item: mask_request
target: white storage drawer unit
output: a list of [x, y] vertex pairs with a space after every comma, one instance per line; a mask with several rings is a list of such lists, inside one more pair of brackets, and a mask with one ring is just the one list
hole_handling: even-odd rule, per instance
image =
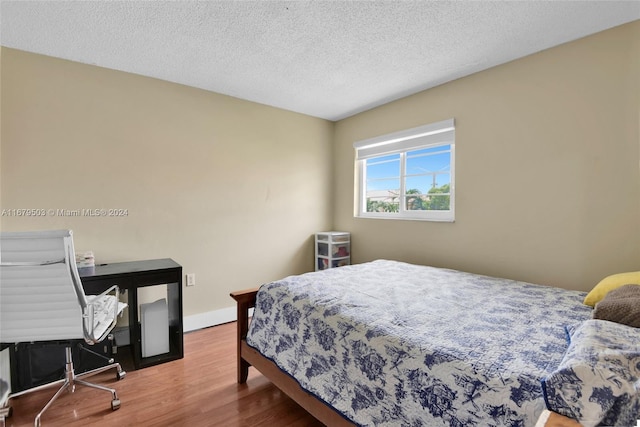
[[315, 266], [316, 271], [342, 266], [350, 264], [350, 233], [346, 232], [330, 231], [316, 233], [315, 238]]

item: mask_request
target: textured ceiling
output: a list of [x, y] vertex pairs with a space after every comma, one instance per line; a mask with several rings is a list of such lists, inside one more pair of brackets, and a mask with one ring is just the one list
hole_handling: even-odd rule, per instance
[[442, 83], [566, 42], [640, 18], [640, 1], [257, 1], [2, 1], [0, 5], [0, 42], [3, 46], [157, 78], [331, 120], [337, 120]]

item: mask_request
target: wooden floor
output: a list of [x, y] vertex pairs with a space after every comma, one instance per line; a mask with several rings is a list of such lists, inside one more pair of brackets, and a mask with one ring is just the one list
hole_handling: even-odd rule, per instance
[[[248, 382], [242, 385], [236, 384], [236, 323], [231, 323], [184, 334], [185, 358], [136, 371], [128, 371], [125, 379], [117, 382], [115, 371], [92, 376], [89, 380], [115, 388], [121, 401], [121, 408], [113, 412], [110, 405], [111, 395], [105, 392], [78, 386], [75, 393], [64, 393], [42, 417], [42, 427], [53, 426], [225, 426], [267, 426], [271, 427], [290, 426], [323, 426], [319, 422], [276, 388], [257, 371], [251, 367]], [[6, 427], [32, 426], [35, 416], [54, 393], [56, 389], [50, 389], [12, 399], [13, 415], [6, 420]]]

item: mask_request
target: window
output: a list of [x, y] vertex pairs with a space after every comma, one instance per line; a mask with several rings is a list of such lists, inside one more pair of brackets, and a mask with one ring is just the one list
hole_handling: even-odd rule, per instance
[[356, 151], [356, 165], [358, 177], [356, 216], [369, 218], [410, 219], [433, 221], [454, 221], [454, 194], [455, 190], [454, 175], [455, 131], [453, 118], [435, 123], [357, 142], [353, 145]]

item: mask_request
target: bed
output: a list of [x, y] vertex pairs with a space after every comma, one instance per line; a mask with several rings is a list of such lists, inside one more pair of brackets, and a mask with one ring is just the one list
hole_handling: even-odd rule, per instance
[[[238, 307], [238, 383], [246, 382], [249, 366], [255, 367], [325, 425], [402, 426], [534, 426], [555, 403], [553, 415], [583, 420], [584, 405], [591, 405], [588, 390], [562, 390], [568, 369], [572, 372], [576, 360], [567, 357], [594, 359], [581, 346], [595, 335], [623, 335], [632, 347], [640, 341], [640, 330], [626, 326], [624, 332], [603, 330], [601, 320], [592, 320], [592, 308], [583, 304], [586, 293], [394, 261], [380, 260], [367, 263], [293, 276], [249, 290], [231, 293]], [[611, 375], [604, 375], [605, 388], [613, 383], [617, 388], [596, 402], [601, 412], [622, 414], [621, 422], [627, 422], [640, 411], [639, 387], [640, 353], [623, 353], [622, 363], [629, 372], [615, 372], [625, 380], [611, 382]], [[249, 309], [253, 307], [253, 316], [249, 322]]]

